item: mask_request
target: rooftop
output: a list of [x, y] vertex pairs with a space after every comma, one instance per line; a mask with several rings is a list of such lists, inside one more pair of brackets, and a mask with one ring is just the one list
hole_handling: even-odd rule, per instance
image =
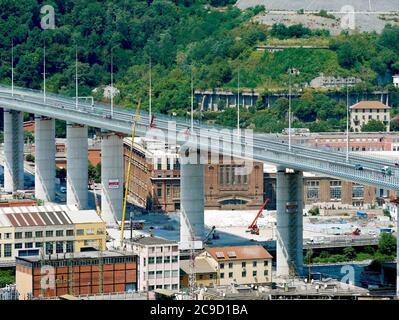
[[219, 247], [207, 248], [206, 251], [217, 261], [225, 261], [240, 260], [263, 259], [273, 259], [269, 252], [260, 245], [253, 245], [251, 246], [233, 246]]
[[177, 244], [177, 242], [172, 240], [168, 240], [163, 238], [155, 237], [143, 237], [134, 241], [134, 243], [137, 243], [143, 245], [162, 245], [173, 244]]
[[[194, 268], [196, 273], [200, 273], [204, 274], [209, 273], [214, 273], [217, 271], [211, 265], [206, 258], [196, 258], [195, 261]], [[190, 265], [189, 267], [190, 261], [188, 260], [181, 260], [180, 263], [180, 268], [187, 274], [191, 273], [190, 272]]]
[[361, 101], [351, 106], [350, 109], [389, 109], [391, 108], [387, 105], [386, 105], [379, 101]]
[[94, 223], [103, 222], [94, 210], [78, 210], [75, 206], [59, 205], [48, 205], [46, 206], [9, 207], [0, 208], [0, 226], [19, 227], [51, 226], [54, 225], [69, 225], [77, 223]]
[[[44, 255], [44, 259], [40, 256], [15, 257], [18, 265], [18, 260], [30, 262], [38, 262], [42, 260], [51, 261], [63, 260], [78, 259], [96, 259], [100, 258], [101, 251], [88, 251], [86, 252], [67, 253], [48, 255]], [[128, 257], [133, 256], [135, 254], [118, 251], [102, 251], [102, 258], [123, 257]]]

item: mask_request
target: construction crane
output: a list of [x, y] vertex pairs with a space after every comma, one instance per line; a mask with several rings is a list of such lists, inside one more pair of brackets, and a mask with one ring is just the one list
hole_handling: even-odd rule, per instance
[[248, 228], [247, 232], [249, 232], [252, 234], [260, 235], [259, 234], [259, 228], [257, 225], [257, 221], [258, 219], [261, 215], [269, 200], [269, 198], [267, 198], [258, 212], [255, 218], [252, 223], [248, 226]]
[[124, 227], [126, 211], [127, 199], [129, 187], [130, 178], [131, 164], [133, 156], [133, 147], [135, 134], [135, 130], [136, 124], [138, 121], [140, 117], [140, 111], [141, 101], [139, 100], [135, 115], [132, 122], [131, 141], [131, 146], [129, 154], [127, 169], [127, 173], [125, 179], [125, 191], [124, 198], [121, 225], [121, 232], [120, 237], [121, 247], [123, 247], [124, 235]]
[[194, 249], [195, 241], [195, 235], [191, 225], [185, 212], [183, 208], [181, 211], [181, 217], [184, 221], [188, 229], [190, 236], [191, 240], [190, 249], [189, 272], [189, 282], [188, 280], [190, 295], [193, 299], [195, 298], [195, 294], [194, 292], [196, 288], [196, 281], [195, 260], [195, 247]]

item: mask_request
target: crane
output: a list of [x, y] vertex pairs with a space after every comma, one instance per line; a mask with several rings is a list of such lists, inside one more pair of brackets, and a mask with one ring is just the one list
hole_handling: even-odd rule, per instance
[[133, 155], [133, 148], [135, 132], [135, 127], [140, 117], [140, 111], [141, 101], [139, 100], [135, 115], [132, 122], [131, 141], [131, 146], [129, 154], [128, 162], [127, 167], [127, 173], [125, 179], [125, 191], [124, 198], [121, 225], [121, 232], [120, 237], [121, 247], [123, 247], [124, 235], [124, 229], [126, 210], [128, 192], [130, 179], [131, 164]]
[[248, 228], [247, 232], [251, 232], [251, 234], [254, 234], [259, 235], [259, 228], [257, 225], [257, 221], [260, 216], [262, 212], [266, 206], [269, 200], [269, 198], [266, 198], [266, 199], [262, 206], [258, 212], [255, 218], [252, 223], [248, 226]]
[[196, 288], [196, 282], [195, 261], [195, 251], [194, 247], [195, 243], [195, 235], [193, 231], [192, 227], [185, 212], [184, 207], [181, 211], [181, 217], [184, 221], [188, 229], [190, 236], [191, 240], [190, 251], [189, 272], [189, 284], [190, 296], [194, 299], [195, 295], [194, 292]]

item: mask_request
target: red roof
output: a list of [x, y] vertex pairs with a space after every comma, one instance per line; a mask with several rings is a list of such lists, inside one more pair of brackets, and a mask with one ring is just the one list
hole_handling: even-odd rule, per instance
[[251, 246], [236, 246], [218, 247], [206, 248], [207, 252], [217, 261], [242, 260], [248, 260], [269, 259], [273, 259], [269, 252], [260, 245], [253, 245]]
[[351, 106], [350, 109], [389, 109], [391, 108], [387, 105], [386, 105], [379, 101], [361, 101]]

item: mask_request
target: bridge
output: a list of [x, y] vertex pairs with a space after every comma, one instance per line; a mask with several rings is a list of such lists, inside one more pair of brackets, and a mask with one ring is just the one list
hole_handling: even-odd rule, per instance
[[[197, 246], [202, 247], [204, 228], [203, 166], [209, 164], [209, 154], [216, 154], [219, 162], [219, 155], [243, 159], [245, 166], [253, 160], [275, 164], [277, 168], [277, 256], [278, 274], [285, 275], [301, 272], [303, 261], [303, 171], [312, 172], [364, 184], [392, 190], [399, 190], [399, 170], [394, 161], [359, 155], [351, 153], [348, 160], [343, 152], [320, 150], [314, 148], [295, 145], [290, 146], [271, 134], [253, 134], [243, 129], [239, 131], [216, 126], [201, 124], [192, 125], [188, 120], [164, 115], [155, 115], [153, 125], [147, 113], [142, 111], [136, 125], [136, 135], [141, 136], [151, 136], [160, 139], [170, 139], [181, 146], [181, 206], [194, 230]], [[87, 126], [102, 128], [102, 192], [101, 201], [103, 218], [109, 224], [115, 224], [121, 215], [122, 209], [124, 172], [123, 167], [123, 135], [131, 135], [131, 126], [134, 119], [135, 110], [97, 104], [79, 103], [73, 98], [50, 94], [44, 96], [42, 92], [20, 88], [12, 89], [3, 85], [0, 89], [0, 107], [4, 108], [5, 191], [14, 191], [23, 187], [23, 123], [22, 112], [35, 114], [35, 147], [36, 151], [35, 179], [36, 197], [45, 201], [54, 200], [55, 160], [55, 128], [54, 119], [67, 121], [67, 204], [76, 206], [83, 209], [87, 207], [88, 190], [87, 163]], [[181, 249], [188, 249], [192, 241], [187, 227], [183, 221], [181, 228]], [[385, 174], [380, 170], [384, 166], [390, 167], [392, 174]]]

